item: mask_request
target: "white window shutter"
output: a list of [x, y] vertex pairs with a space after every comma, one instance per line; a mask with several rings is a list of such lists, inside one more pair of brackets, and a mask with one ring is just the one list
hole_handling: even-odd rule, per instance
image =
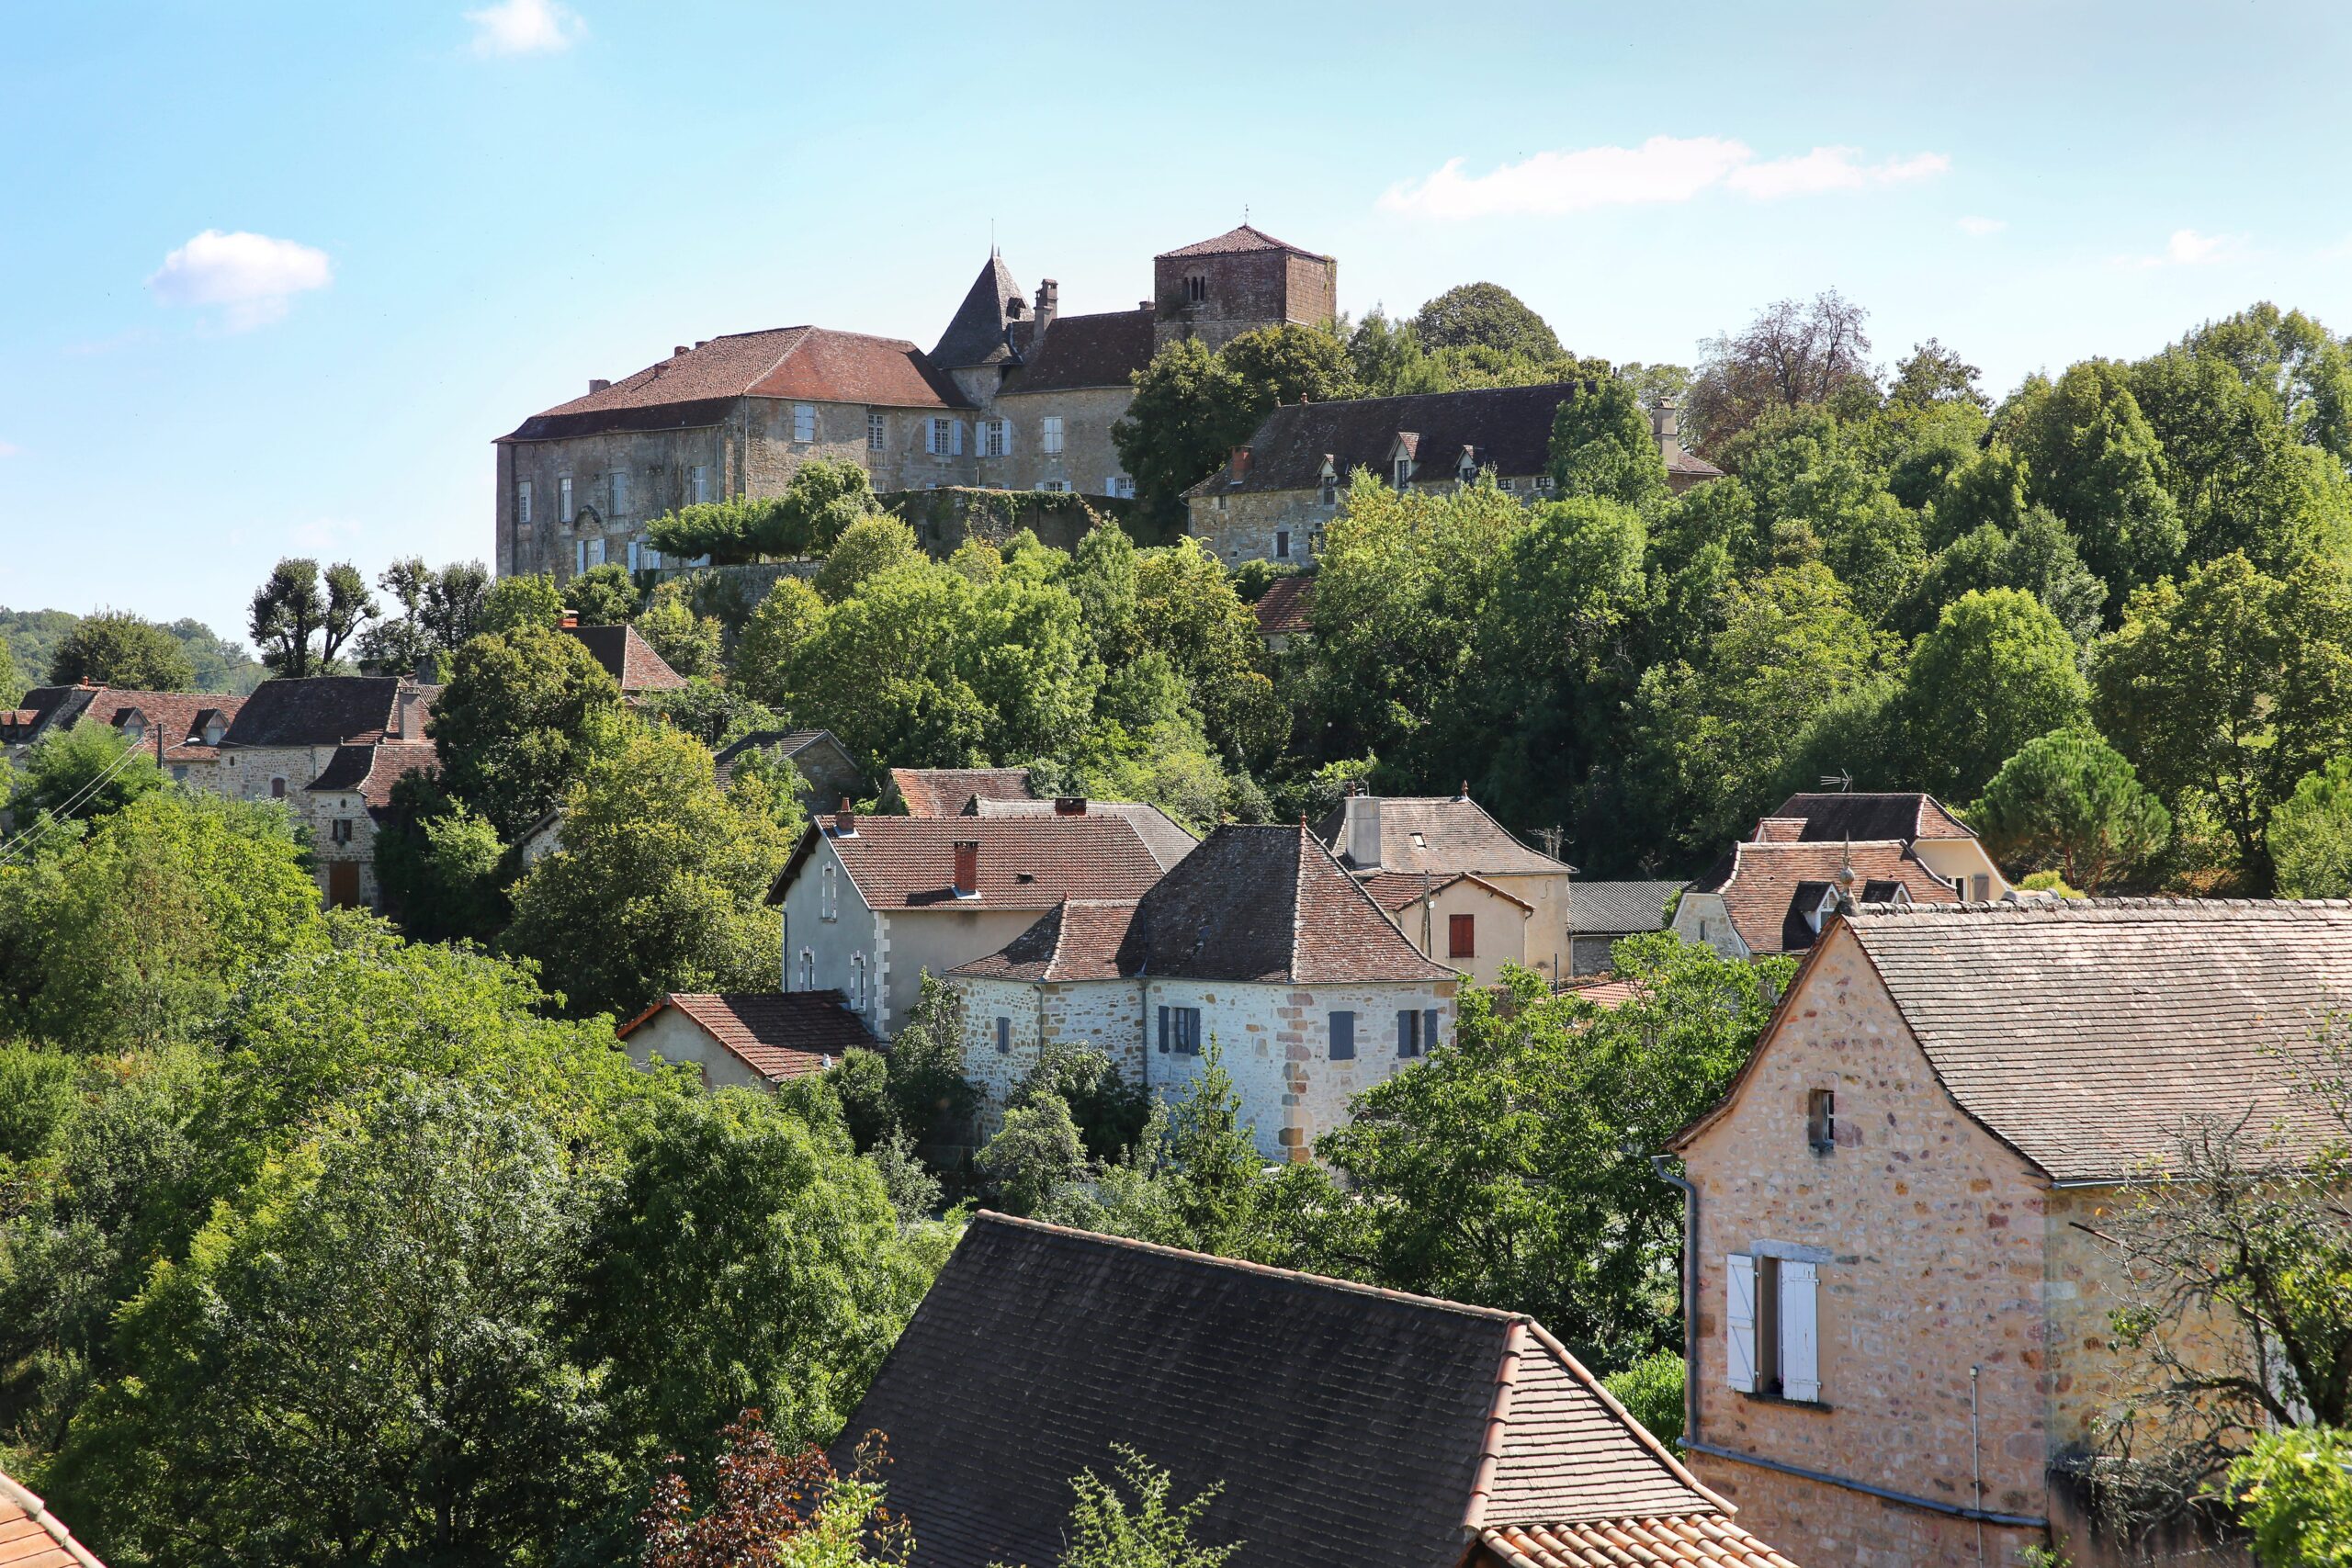
[[1780, 1359], [1783, 1396], [1792, 1400], [1817, 1401], [1820, 1393], [1816, 1300], [1816, 1264], [1785, 1259], [1780, 1263]]
[[1750, 1393], [1756, 1391], [1756, 1306], [1757, 1290], [1756, 1259], [1750, 1255], [1733, 1254], [1726, 1257], [1727, 1303], [1725, 1341], [1728, 1386]]

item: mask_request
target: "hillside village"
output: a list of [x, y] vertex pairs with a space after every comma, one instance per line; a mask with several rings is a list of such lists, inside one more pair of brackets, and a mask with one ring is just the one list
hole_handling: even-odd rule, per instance
[[[165, 630], [117, 612], [80, 618], [0, 695], [0, 1563], [840, 1562], [1042, 1568], [1091, 1531], [1152, 1540], [1117, 1564], [2252, 1564], [2266, 1496], [2352, 1423], [2346, 1010], [2352, 963], [2352, 349], [2303, 315], [2259, 304], [2138, 362], [2092, 359], [1996, 396], [1936, 341], [1881, 367], [1848, 300], [1782, 301], [1691, 368], [1580, 359], [1508, 288], [1472, 282], [1405, 316], [1344, 313], [1339, 261], [1249, 225], [1157, 253], [1134, 310], [1069, 315], [993, 252], [932, 344], [818, 325], [718, 332], [497, 434], [482, 564], [279, 565], [253, 600], [258, 684], [204, 692]], [[826, 1542], [838, 1557], [751, 1555], [744, 1532]]]

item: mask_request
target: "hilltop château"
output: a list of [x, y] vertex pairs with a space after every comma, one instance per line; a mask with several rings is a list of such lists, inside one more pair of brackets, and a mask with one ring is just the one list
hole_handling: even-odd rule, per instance
[[1245, 226], [1155, 257], [1152, 297], [1129, 310], [1063, 317], [1055, 279], [1026, 294], [1001, 256], [992, 254], [934, 345], [806, 325], [710, 337], [620, 380], [591, 379], [586, 394], [539, 412], [497, 440], [496, 558], [500, 575], [550, 571], [561, 580], [609, 560], [639, 568], [661, 564], [643, 538], [650, 521], [686, 503], [778, 493], [808, 457], [860, 461], [882, 492], [971, 486], [1123, 497], [1134, 494], [1109, 435], [1132, 398], [1131, 378], [1164, 343], [1194, 336], [1213, 349], [1245, 331], [1284, 323], [1322, 324], [1335, 320], [1337, 263]]

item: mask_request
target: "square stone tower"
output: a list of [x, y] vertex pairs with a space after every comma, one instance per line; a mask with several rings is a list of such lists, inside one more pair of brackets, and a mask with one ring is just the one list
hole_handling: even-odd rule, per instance
[[1196, 338], [1213, 352], [1241, 333], [1283, 323], [1329, 324], [1336, 316], [1336, 260], [1283, 243], [1246, 224], [1219, 236], [1162, 254], [1155, 257], [1155, 349], [1183, 338]]

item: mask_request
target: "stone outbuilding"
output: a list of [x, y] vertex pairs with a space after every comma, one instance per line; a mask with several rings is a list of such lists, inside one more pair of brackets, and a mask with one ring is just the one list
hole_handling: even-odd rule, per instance
[[845, 1470], [871, 1433], [887, 1437], [888, 1506], [910, 1524], [923, 1562], [940, 1568], [1055, 1562], [1067, 1536], [1076, 1475], [1113, 1476], [1123, 1446], [1169, 1472], [1171, 1506], [1214, 1491], [1192, 1533], [1204, 1546], [1234, 1545], [1230, 1568], [1578, 1568], [1669, 1563], [1690, 1568], [1795, 1568], [1635, 1421], [1542, 1325], [1520, 1315], [983, 1213], [975, 1217], [846, 1425], [831, 1456]]
[[632, 625], [582, 626], [567, 615], [559, 629], [582, 645], [620, 688], [625, 698], [637, 698], [649, 693], [680, 689], [687, 684]]
[[[2132, 1184], [2176, 1165], [2182, 1136], [2213, 1123], [2276, 1134], [2262, 1156], [2294, 1163], [2342, 1131], [2290, 1086], [2325, 1063], [2319, 1041], [2352, 998], [2352, 904], [2106, 899], [1928, 905], [1868, 904], [1831, 917], [1724, 1100], [1672, 1140], [1690, 1183], [1687, 1234], [1688, 1416], [1684, 1453], [1707, 1486], [1739, 1504], [1749, 1525], [1799, 1561], [1956, 1568], [2021, 1563], [2026, 1548], [2049, 1545], [2086, 1567], [2118, 1560], [2083, 1529], [2063, 1475], [2143, 1375], [2113, 1345], [2109, 1314], [2125, 1300], [2097, 1233]], [[2257, 1365], [2256, 1348], [2233, 1329], [2188, 1342], [2243, 1369]]]
[[877, 1043], [837, 991], [806, 991], [786, 993], [671, 994], [620, 1027], [616, 1037], [639, 1066], [694, 1063], [706, 1087], [772, 1089], [788, 1079], [821, 1073], [838, 1063], [848, 1049], [874, 1049]]
[[1571, 942], [1570, 975], [1594, 976], [1611, 968], [1613, 944], [1627, 937], [1665, 929], [1667, 903], [1683, 885], [1676, 881], [1639, 880], [1632, 881], [1578, 881], [1572, 885], [1568, 918]]

